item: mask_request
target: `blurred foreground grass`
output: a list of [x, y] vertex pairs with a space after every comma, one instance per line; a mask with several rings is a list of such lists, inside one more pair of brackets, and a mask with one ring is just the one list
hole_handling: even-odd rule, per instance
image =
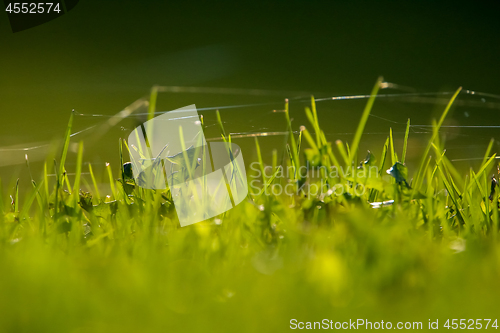
[[[327, 190], [317, 196], [280, 196], [252, 193], [239, 206], [214, 219], [180, 229], [168, 191], [145, 190], [133, 185], [120, 168], [119, 180], [115, 181], [109, 166], [112, 193], [102, 198], [96, 189], [93, 194], [81, 192], [82, 147], [80, 143], [77, 174], [72, 185], [65, 175], [64, 164], [72, 126], [70, 121], [55, 183], [49, 185], [47, 173], [33, 183], [33, 189], [20, 206], [17, 190], [11, 191], [12, 200], [0, 197], [0, 330], [7, 332], [225, 332], [285, 331], [290, 329], [290, 320], [307, 321], [365, 319], [372, 321], [421, 321], [426, 329], [429, 320], [457, 319], [498, 318], [500, 247], [498, 243], [498, 194], [496, 183], [489, 177], [496, 162], [488, 147], [481, 168], [462, 177], [448, 161], [439, 140], [439, 128], [460, 89], [437, 122], [419, 168], [411, 178], [404, 164], [405, 152], [399, 158], [390, 135], [378, 160], [371, 154], [352, 172], [336, 178], [324, 173], [317, 179], [308, 179], [307, 174], [291, 175], [291, 179], [263, 176], [260, 183], [266, 189], [283, 182], [305, 189], [323, 181]], [[290, 136], [286, 166], [310, 165], [310, 171], [321, 166], [339, 169], [355, 160], [362, 132], [375, 97], [368, 102], [352, 144], [326, 142], [314, 105], [307, 109], [311, 133], [303, 126], [298, 137]], [[370, 176], [356, 172], [376, 165], [380, 172]], [[335, 184], [346, 190], [342, 195], [326, 191]], [[279, 175], [279, 165], [272, 165], [274, 175]], [[367, 190], [360, 195], [356, 191], [361, 185]], [[289, 115], [285, 113], [290, 132], [292, 127]], [[46, 169], [52, 168], [51, 162], [46, 162]], [[379, 81], [371, 95], [376, 95]], [[384, 171], [392, 166], [390, 176]]]

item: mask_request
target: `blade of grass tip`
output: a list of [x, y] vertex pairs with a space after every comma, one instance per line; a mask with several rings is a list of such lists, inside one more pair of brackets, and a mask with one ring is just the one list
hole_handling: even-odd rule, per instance
[[318, 118], [315, 100], [314, 96], [311, 96], [311, 106], [314, 122], [313, 126], [315, 127], [316, 136], [317, 144], [318, 146], [322, 146], [321, 144], [319, 120]]
[[292, 125], [292, 121], [290, 118], [290, 107], [288, 99], [289, 98], [285, 99], [285, 114], [286, 120], [288, 127], [288, 131], [290, 138], [290, 143], [292, 148], [293, 146], [293, 149], [291, 149], [292, 157], [292, 162], [295, 168], [295, 173], [294, 171], [295, 178], [296, 180], [297, 176], [297, 171], [299, 167], [299, 159], [297, 155], [297, 150], [295, 149], [297, 146], [295, 142], [295, 137], [293, 131]]
[[219, 128], [224, 139], [227, 137], [223, 124], [221, 118], [219, 110], [216, 110], [216, 114], [217, 120], [219, 127]]
[[347, 165], [351, 165], [352, 159], [357, 152], [359, 145], [365, 126], [367, 122], [372, 108], [377, 94], [381, 85], [383, 78], [379, 77], [376, 82], [373, 88], [370, 96], [363, 112], [351, 146], [351, 154], [348, 161]]
[[114, 178], [113, 177], [111, 168], [110, 163], [106, 162], [106, 168], [108, 173], [110, 185], [111, 191], [114, 199], [117, 199], [116, 190], [114, 182]]
[[298, 139], [297, 146], [297, 154], [299, 154], [300, 156], [301, 145], [303, 133], [302, 133], [305, 128], [306, 127], [301, 126]]
[[136, 127], [136, 129], [134, 130], [136, 141], [137, 146], [136, 148], [133, 144], [132, 146], [139, 154], [141, 158], [145, 159], [146, 158], [142, 148], [142, 140], [140, 139], [139, 132]]
[[80, 182], [81, 176], [82, 163], [83, 155], [83, 142], [81, 141], [79, 142], [77, 158], [76, 171], [75, 179], [74, 183], [73, 192], [75, 203], [75, 207], [78, 205], [79, 199]]
[[301, 132], [313, 150], [317, 153], [319, 153], [319, 149], [314, 140], [308, 131], [305, 127], [306, 126], [301, 126]]
[[[129, 146], [126, 140], [121, 141], [125, 144], [125, 147], [129, 157], [130, 161], [136, 170], [140, 170], [139, 166], [137, 164], [133, 154], [132, 154]], [[139, 151], [140, 157], [140, 158], [144, 158], [142, 154]], [[133, 147], [136, 152], [138, 150], [134, 147]]]
[[390, 140], [390, 144], [391, 162], [393, 166], [396, 162], [397, 162], [395, 154], [394, 144], [393, 139], [393, 133], [392, 128], [390, 128], [390, 132], [389, 136]]
[[297, 147], [292, 127], [291, 120], [289, 113], [289, 100], [285, 98], [285, 115], [288, 127], [289, 134], [291, 145], [292, 165], [293, 163], [294, 169], [294, 179], [298, 179], [299, 177], [298, 173], [300, 165], [300, 161], [296, 148]]
[[477, 175], [478, 177], [482, 175], [489, 167], [491, 167], [492, 162], [495, 160], [496, 156], [496, 154], [493, 154], [487, 161], [479, 170], [477, 173]]
[[[306, 107], [305, 110], [306, 116], [308, 119], [313, 128], [316, 135], [316, 141], [315, 146], [316, 144], [320, 146], [321, 146], [320, 139], [320, 131], [319, 127], [317, 127], [316, 119], [311, 110], [309, 107]], [[301, 126], [301, 128], [303, 127], [305, 126]]]
[[151, 89], [149, 102], [148, 109], [148, 120], [150, 120], [154, 118], [156, 108], [156, 104], [158, 93], [158, 86], [154, 85]]
[[25, 158], [27, 167], [29, 172], [30, 178], [33, 182], [33, 177], [31, 172], [30, 165], [29, 161], [28, 154], [25, 154]]
[[[492, 162], [495, 160], [496, 156], [496, 154], [495, 154], [490, 158], [489, 158], [487, 162], [481, 167], [477, 174], [472, 173], [477, 177], [481, 177], [484, 172], [490, 167], [491, 167]], [[469, 182], [469, 187], [472, 187], [473, 182]], [[484, 193], [487, 193], [487, 189], [485, 189]], [[479, 185], [477, 182], [476, 184], [479, 186]]]
[[481, 166], [485, 164], [488, 159], [494, 144], [495, 140], [493, 137], [490, 141], [486, 151], [484, 157], [482, 161]]
[[405, 164], [405, 161], [407, 150], [408, 139], [409, 135], [410, 123], [410, 119], [408, 119], [405, 134], [403, 145], [403, 150], [402, 154], [401, 163]]
[[66, 130], [61, 158], [59, 168], [59, 173], [58, 173], [60, 185], [62, 185], [62, 176], [64, 172], [64, 168], [65, 162], [66, 159], [69, 146], [72, 128], [73, 119], [74, 115], [74, 112], [72, 111]]
[[99, 201], [101, 198], [98, 187], [95, 176], [94, 175], [92, 167], [90, 163], [89, 164], [89, 171], [93, 184], [95, 193], [94, 195]]
[[427, 145], [421, 160], [419, 168], [417, 172], [417, 176], [415, 178], [415, 184], [414, 188], [419, 189], [421, 182], [422, 172], [424, 172], [423, 167], [427, 159], [427, 155], [428, 155], [433, 144], [439, 133], [439, 130], [447, 115], [456, 98], [461, 91], [463, 87], [459, 87], [450, 100], [445, 109], [439, 121], [434, 128], [432, 136]]
[[124, 143], [127, 152], [130, 158], [131, 153], [130, 149], [126, 140], [123, 140], [123, 145]]
[[383, 148], [380, 160], [379, 169], [379, 173], [381, 177], [382, 175], [385, 162], [387, 155], [388, 148], [389, 144], [389, 137], [387, 137], [386, 141]]
[[123, 152], [122, 141], [123, 141], [120, 137], [119, 140], [119, 146], [120, 164], [120, 170], [122, 182], [123, 187], [125, 187], [125, 175], [123, 159]]

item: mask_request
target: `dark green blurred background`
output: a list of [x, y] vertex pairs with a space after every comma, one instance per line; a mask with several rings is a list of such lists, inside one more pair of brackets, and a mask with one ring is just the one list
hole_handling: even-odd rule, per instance
[[[0, 13], [0, 108], [3, 129], [0, 133], [0, 176], [12, 178], [24, 169], [24, 151], [8, 151], [18, 145], [29, 146], [62, 137], [71, 109], [82, 113], [113, 115], [137, 99], [148, 94], [152, 85], [220, 87], [285, 91], [274, 96], [194, 96], [161, 95], [160, 100], [166, 109], [194, 103], [199, 107], [276, 101], [278, 108], [283, 98], [305, 95], [297, 92], [309, 92], [318, 97], [369, 93], [377, 77], [382, 74], [387, 81], [410, 87], [419, 92], [455, 91], [457, 87], [490, 93], [500, 93], [500, 67], [498, 63], [500, 52], [500, 1], [450, 2], [422, 1], [415, 2], [389, 1], [366, 2], [350, 1], [102, 1], [82, 0], [72, 11], [53, 21], [19, 33], [11, 33], [6, 13]], [[373, 113], [392, 120], [398, 124], [371, 117], [362, 148], [378, 149], [387, 136], [390, 125], [395, 129], [397, 145], [401, 142], [405, 119], [411, 116], [413, 124], [426, 124], [444, 108], [443, 102], [450, 96], [443, 96], [444, 100], [406, 101], [391, 100], [376, 102]], [[330, 139], [348, 139], [358, 123], [365, 101], [341, 101], [318, 104], [321, 122]], [[246, 109], [221, 112], [230, 132], [285, 129], [280, 116], [268, 114], [273, 106], [262, 110], [270, 118], [263, 118]], [[481, 157], [489, 140], [498, 130], [460, 130], [455, 131], [449, 146], [451, 157]], [[500, 125], [495, 99], [475, 98], [474, 103], [491, 103], [492, 107], [458, 107], [452, 115], [452, 125]], [[117, 139], [128, 135], [134, 124], [124, 123], [115, 132], [100, 139], [99, 145], [86, 146], [85, 159], [103, 166], [106, 161], [117, 161]], [[75, 132], [106, 119], [76, 117]], [[302, 125], [304, 104], [292, 104], [296, 127]], [[420, 133], [413, 133], [410, 149], [418, 157]], [[280, 140], [269, 141], [268, 147], [278, 148]], [[36, 149], [29, 152], [36, 161]]]

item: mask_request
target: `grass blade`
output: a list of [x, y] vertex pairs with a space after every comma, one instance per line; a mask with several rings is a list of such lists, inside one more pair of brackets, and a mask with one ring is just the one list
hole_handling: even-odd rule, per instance
[[150, 120], [154, 118], [156, 108], [156, 104], [158, 93], [158, 86], [154, 85], [151, 89], [149, 102], [148, 109], [148, 120]]
[[62, 176], [64, 173], [65, 163], [69, 146], [72, 128], [73, 119], [74, 115], [74, 112], [72, 112], [67, 126], [65, 135], [64, 140], [63, 148], [59, 167], [59, 171], [58, 175], [59, 185], [62, 185], [62, 181], [63, 177]]
[[75, 208], [78, 204], [79, 198], [80, 183], [83, 154], [83, 143], [81, 140], [79, 143], [78, 150], [75, 179], [74, 183], [73, 192], [75, 203]]
[[426, 161], [431, 148], [434, 141], [437, 137], [439, 133], [439, 130], [456, 98], [461, 91], [463, 87], [459, 87], [450, 100], [445, 109], [439, 121], [434, 128], [432, 137], [429, 141], [423, 154], [414, 184], [414, 188], [418, 190], [421, 184], [422, 174], [424, 172], [423, 168]]
[[377, 94], [381, 85], [383, 78], [379, 77], [376, 82], [375, 86], [372, 90], [370, 97], [366, 105], [364, 110], [353, 140], [350, 151], [351, 151], [347, 165], [351, 165], [352, 160], [356, 154], [366, 123], [368, 119], [375, 100]]
[[93, 184], [95, 192], [94, 196], [99, 200], [101, 199], [101, 197], [99, 191], [97, 182], [95, 177], [93, 171], [91, 164], [89, 162], [89, 171]]
[[403, 145], [403, 149], [401, 163], [405, 164], [405, 159], [406, 157], [408, 140], [410, 125], [410, 119], [408, 119], [405, 134]]

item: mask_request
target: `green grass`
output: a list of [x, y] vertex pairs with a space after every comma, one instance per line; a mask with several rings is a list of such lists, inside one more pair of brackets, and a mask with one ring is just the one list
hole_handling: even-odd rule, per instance
[[[496, 165], [491, 143], [480, 167], [463, 176], [452, 166], [439, 142], [439, 129], [459, 92], [458, 90], [434, 129], [418, 168], [409, 173], [404, 163], [408, 146], [409, 120], [401, 154], [395, 151], [391, 130], [378, 161], [371, 153], [354, 173], [333, 177], [323, 171], [319, 179], [309, 179], [306, 174], [292, 174], [288, 180], [278, 179], [277, 154], [273, 153], [273, 173], [260, 180], [263, 187], [289, 183], [305, 189], [324, 180], [325, 192], [336, 184], [346, 189], [346, 195], [280, 196], [252, 193], [237, 207], [217, 218], [183, 228], [179, 226], [168, 191], [145, 190], [131, 184], [121, 166], [108, 166], [109, 192], [101, 194], [91, 166], [88, 180], [81, 174], [83, 144], [79, 145], [75, 178], [72, 184], [66, 175], [64, 165], [69, 145], [72, 117], [68, 125], [55, 183], [50, 184], [46, 173], [53, 168], [53, 161], [47, 161], [42, 176], [35, 180], [25, 200], [20, 203], [18, 185], [11, 191], [0, 190], [0, 331], [8, 332], [273, 332], [289, 330], [291, 319], [306, 321], [365, 319], [373, 321], [422, 321], [425, 329], [429, 319], [439, 319], [441, 328], [446, 319], [497, 319], [500, 275], [500, 247], [498, 241], [498, 188], [492, 193], [490, 176]], [[284, 122], [289, 128], [288, 152], [282, 166], [339, 167], [357, 159], [363, 130], [375, 99], [374, 95], [368, 102], [351, 145], [338, 141], [333, 145], [325, 139], [314, 100], [306, 115], [311, 124], [302, 129], [298, 138], [292, 134], [303, 124], [291, 124], [287, 102]], [[377, 165], [381, 170], [370, 177], [359, 172]], [[374, 209], [369, 203], [394, 200], [394, 204]], [[78, 191], [82, 183], [93, 184], [93, 194]], [[128, 146], [119, 147], [120, 160], [126, 161]], [[218, 114], [222, 138], [231, 141], [223, 127]], [[255, 140], [258, 161], [262, 163], [259, 142]], [[366, 186], [365, 194], [356, 195], [359, 186]], [[393, 166], [392, 177], [384, 171]], [[377, 94], [378, 80], [373, 95]]]

